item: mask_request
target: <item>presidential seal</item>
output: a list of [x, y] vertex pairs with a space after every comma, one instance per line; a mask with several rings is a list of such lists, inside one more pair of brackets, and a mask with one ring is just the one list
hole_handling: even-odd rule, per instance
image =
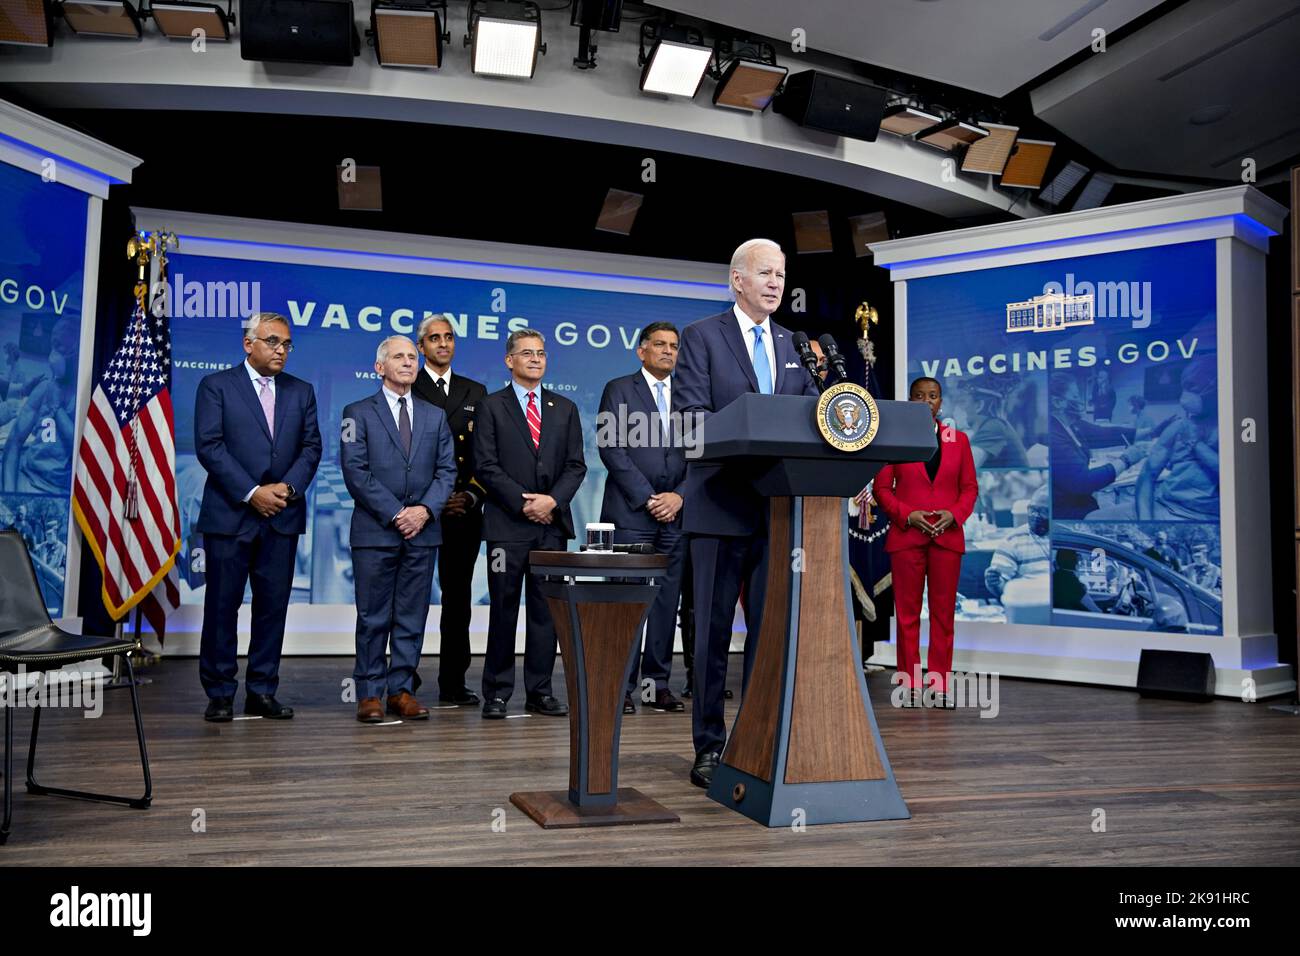
[[878, 408], [873, 398], [862, 386], [849, 382], [841, 382], [823, 391], [816, 408], [816, 423], [820, 433], [827, 443], [842, 451], [855, 452], [867, 446], [875, 437], [879, 422]]

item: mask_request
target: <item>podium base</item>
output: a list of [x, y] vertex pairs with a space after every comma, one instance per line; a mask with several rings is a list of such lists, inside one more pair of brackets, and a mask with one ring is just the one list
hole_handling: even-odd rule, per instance
[[619, 788], [617, 792], [618, 802], [610, 806], [582, 807], [569, 802], [567, 790], [517, 792], [510, 795], [510, 802], [541, 826], [547, 829], [681, 822], [679, 816], [633, 788]]
[[770, 828], [788, 827], [795, 824], [810, 825], [909, 819], [910, 815], [893, 778], [775, 785], [723, 763], [715, 771], [707, 794], [710, 799]]

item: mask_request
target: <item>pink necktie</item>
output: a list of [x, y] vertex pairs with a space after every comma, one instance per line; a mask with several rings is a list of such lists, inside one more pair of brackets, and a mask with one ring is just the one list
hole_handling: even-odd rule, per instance
[[539, 449], [540, 441], [541, 423], [539, 410], [536, 403], [535, 397], [535, 393], [530, 391], [528, 394], [528, 402], [526, 410], [526, 417], [534, 447]]
[[270, 387], [271, 379], [267, 377], [259, 377], [257, 381], [260, 387], [259, 398], [265, 417], [268, 431], [273, 437], [274, 409], [274, 394]]

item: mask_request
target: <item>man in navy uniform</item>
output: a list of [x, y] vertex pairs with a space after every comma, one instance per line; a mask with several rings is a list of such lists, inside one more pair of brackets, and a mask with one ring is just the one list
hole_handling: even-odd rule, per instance
[[[684, 529], [689, 536], [694, 578], [696, 634], [693, 734], [696, 757], [689, 779], [698, 786], [707, 787], [718, 764], [726, 737], [724, 718], [724, 691], [734, 612], [743, 585], [746, 597], [745, 678], [749, 675], [760, 630], [767, 564], [767, 501], [742, 477], [719, 466], [688, 462], [684, 499]], [[675, 379], [677, 408], [685, 416], [712, 414], [749, 392], [816, 396], [817, 390], [799, 361], [789, 331], [769, 319], [781, 303], [785, 279], [785, 255], [771, 240], [753, 239], [736, 248], [730, 267], [730, 286], [736, 304], [724, 312], [685, 327]]]
[[439, 673], [439, 702], [470, 706], [480, 703], [478, 696], [464, 682], [470, 661], [471, 586], [482, 539], [483, 502], [486, 494], [474, 478], [472, 443], [475, 411], [487, 391], [483, 384], [451, 371], [456, 345], [454, 329], [446, 317], [438, 315], [425, 318], [418, 329], [418, 345], [424, 356], [424, 366], [413, 385], [413, 394], [443, 410], [453, 437], [457, 470], [455, 486], [440, 517], [442, 536], [437, 568], [441, 594]]
[[[643, 366], [633, 374], [611, 380], [605, 387], [599, 406], [598, 436], [599, 454], [608, 471], [600, 520], [615, 525], [615, 542], [652, 544], [656, 552], [669, 555], [669, 564], [649, 612], [640, 667], [641, 677], [655, 684], [650, 706], [659, 711], [681, 712], [685, 706], [668, 688], [685, 549], [680, 520], [686, 468], [680, 428], [674, 429], [672, 415], [672, 373], [678, 357], [679, 331], [669, 322], [654, 322], [642, 329], [637, 354]], [[631, 697], [638, 683], [637, 665], [632, 666], [624, 702], [624, 713], [635, 712]]]

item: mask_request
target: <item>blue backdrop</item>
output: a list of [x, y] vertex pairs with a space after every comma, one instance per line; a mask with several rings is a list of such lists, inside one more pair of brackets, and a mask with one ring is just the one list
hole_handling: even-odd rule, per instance
[[931, 375], [943, 384], [943, 416], [970, 436], [979, 474], [980, 498], [965, 528], [969, 547], [960, 582], [959, 619], [1209, 634], [1222, 634], [1221, 605], [1215, 254], [1210, 241], [909, 280], [906, 347], [908, 379]]
[[[292, 320], [294, 348], [285, 370], [311, 382], [316, 390], [325, 449], [321, 468], [309, 494], [309, 531], [300, 541], [294, 585], [295, 602], [353, 604], [348, 528], [352, 504], [338, 466], [339, 428], [343, 406], [379, 388], [374, 369], [375, 348], [387, 334], [413, 335], [424, 315], [448, 313], [459, 337], [453, 369], [498, 391], [510, 380], [503, 358], [509, 329], [529, 326], [547, 335], [548, 371], [543, 385], [572, 399], [580, 408], [586, 439], [587, 477], [573, 504], [576, 527], [598, 519], [605, 472], [595, 448], [595, 416], [602, 389], [610, 378], [632, 372], [640, 365], [634, 353], [641, 326], [660, 319], [682, 325], [722, 310], [724, 299], [713, 300], [353, 269], [188, 255], [171, 255], [171, 292], [178, 483], [185, 554], [192, 556], [198, 544], [189, 531], [197, 515], [205, 474], [193, 454], [194, 391], [201, 376], [242, 361], [240, 315], [259, 310], [280, 312]], [[186, 603], [201, 603], [202, 568], [191, 559], [182, 566], [182, 590]], [[475, 583], [475, 602], [486, 603], [486, 569], [480, 560]]]
[[86, 247], [87, 194], [0, 162], [0, 527], [17, 527], [28, 544], [47, 607], [56, 618], [62, 613], [74, 448], [77, 379]]

